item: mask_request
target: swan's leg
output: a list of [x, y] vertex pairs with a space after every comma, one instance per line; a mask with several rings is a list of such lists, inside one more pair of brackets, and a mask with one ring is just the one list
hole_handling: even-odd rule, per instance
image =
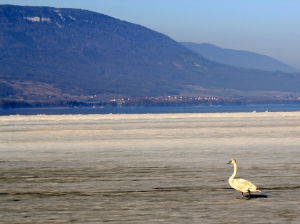
[[248, 193], [249, 195], [247, 199], [247, 200], [251, 199], [251, 194], [249, 189], [248, 188]]
[[237, 199], [243, 199], [244, 197], [244, 195], [242, 191], [242, 196], [239, 198]]

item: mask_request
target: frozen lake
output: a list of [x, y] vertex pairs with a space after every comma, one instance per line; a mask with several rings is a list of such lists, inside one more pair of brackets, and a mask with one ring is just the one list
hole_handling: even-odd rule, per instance
[[[300, 223], [300, 112], [269, 112], [265, 113], [148, 114], [126, 114], [80, 115], [0, 116], [0, 223], [180, 223]], [[248, 179], [266, 194], [256, 195], [250, 200], [235, 199], [242, 194], [229, 186], [228, 179], [233, 171], [233, 166], [226, 163], [232, 158], [236, 158], [238, 165], [237, 177]]]

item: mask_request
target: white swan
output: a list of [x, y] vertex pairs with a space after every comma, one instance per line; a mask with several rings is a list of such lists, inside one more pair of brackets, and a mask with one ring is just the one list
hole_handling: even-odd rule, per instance
[[231, 159], [227, 164], [228, 164], [232, 163], [234, 166], [234, 171], [232, 175], [229, 179], [229, 184], [235, 189], [242, 192], [242, 194], [241, 198], [243, 199], [244, 197], [244, 193], [247, 193], [247, 191], [249, 195], [248, 199], [252, 198], [251, 197], [251, 192], [260, 192], [262, 191], [258, 190], [256, 186], [249, 181], [242, 179], [234, 179], [235, 176], [237, 172], [237, 164], [235, 159]]

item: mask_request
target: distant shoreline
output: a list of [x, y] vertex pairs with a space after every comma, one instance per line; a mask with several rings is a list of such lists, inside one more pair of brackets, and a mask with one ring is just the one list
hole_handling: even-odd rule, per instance
[[228, 105], [194, 106], [185, 106], [151, 107], [145, 107], [141, 106], [137, 107], [114, 107], [94, 108], [90, 107], [76, 108], [63, 107], [33, 108], [16, 108], [0, 109], [0, 116], [25, 115], [61, 115], [92, 114], [151, 114], [184, 113], [224, 113], [247, 112], [285, 112], [300, 111], [300, 104], [253, 104], [251, 105]]

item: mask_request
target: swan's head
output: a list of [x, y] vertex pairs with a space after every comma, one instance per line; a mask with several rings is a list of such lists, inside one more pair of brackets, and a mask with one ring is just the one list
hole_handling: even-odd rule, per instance
[[227, 164], [232, 164], [230, 163], [235, 164], [236, 164], [236, 160], [235, 159], [231, 159]]

